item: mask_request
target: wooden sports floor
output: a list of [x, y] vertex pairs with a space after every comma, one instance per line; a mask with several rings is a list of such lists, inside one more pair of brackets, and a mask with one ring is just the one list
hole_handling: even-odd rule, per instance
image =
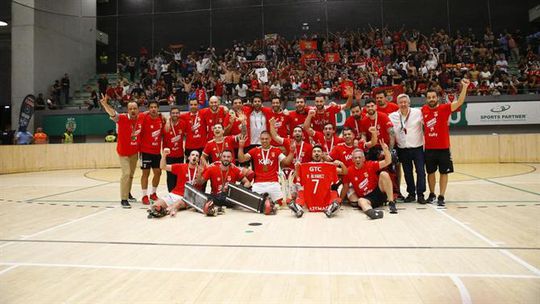
[[[345, 205], [334, 218], [328, 219], [321, 213], [309, 213], [297, 220], [288, 209], [281, 209], [275, 217], [228, 209], [214, 219], [191, 211], [182, 211], [175, 218], [147, 219], [145, 208], [138, 202], [129, 210], [120, 209], [118, 199], [119, 169], [56, 171], [0, 175], [0, 303], [478, 303], [540, 303], [540, 164], [481, 164], [476, 165], [456, 165], [456, 172], [451, 177], [447, 196], [447, 207], [443, 209], [430, 205], [400, 204], [398, 215], [386, 213], [382, 220], [372, 221], [356, 209]], [[141, 196], [137, 177], [133, 194]], [[167, 188], [162, 185], [158, 194]]]

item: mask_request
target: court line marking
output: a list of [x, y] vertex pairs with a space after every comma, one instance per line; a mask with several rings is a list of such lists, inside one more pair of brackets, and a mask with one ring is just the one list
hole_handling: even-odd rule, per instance
[[458, 289], [461, 297], [461, 300], [463, 304], [472, 304], [472, 300], [470, 294], [468, 290], [461, 279], [458, 277], [454, 275], [449, 275], [450, 278], [454, 283]]
[[[75, 219], [69, 221], [58, 225], [54, 226], [48, 228], [29, 235], [27, 235], [23, 237], [16, 241], [26, 240], [32, 237], [34, 237], [42, 234], [48, 232], [52, 231], [56, 229], [61, 228], [68, 225], [96, 216], [106, 212], [113, 209], [104, 209], [102, 210], [94, 213]], [[0, 245], [0, 248], [2, 248], [12, 244], [14, 244], [14, 242], [9, 242], [4, 244]]]
[[0, 270], [0, 275], [1, 275], [10, 271], [11, 270], [16, 268], [20, 266], [18, 265], [11, 265], [11, 266], [1, 271]]
[[30, 201], [37, 200], [41, 199], [55, 196], [65, 194], [76, 192], [78, 191], [85, 190], [102, 186], [107, 185], [113, 183], [111, 182], [105, 182], [107, 183], [103, 183], [96, 185], [80, 188], [59, 193], [34, 198], [28, 199], [25, 201]]
[[409, 277], [413, 276], [418, 277], [449, 277], [453, 276], [461, 278], [498, 278], [521, 279], [540, 279], [539, 276], [530, 275], [508, 274], [502, 274], [492, 273], [488, 274], [480, 273], [459, 273], [403, 272], [354, 272], [332, 271], [284, 271], [232, 269], [198, 268], [183, 268], [171, 267], [167, 268], [161, 267], [127, 266], [103, 265], [77, 264], [43, 263], [15, 262], [3, 261], [0, 265], [10, 266], [45, 267], [80, 268], [93, 269], [106, 269], [117, 270], [140, 271], [175, 272], [217, 273], [235, 274], [274, 275], [297, 275], [320, 276], [324, 275], [337, 276], [358, 276]]
[[337, 249], [342, 250], [383, 250], [387, 249], [394, 250], [523, 250], [540, 251], [540, 248], [534, 247], [512, 247], [508, 246], [504, 247], [482, 246], [331, 246], [303, 245], [273, 245], [241, 244], [226, 244], [170, 243], [144, 242], [105, 241], [66, 240], [50, 240], [38, 239], [34, 240], [22, 239], [0, 239], [0, 242], [35, 243], [79, 244], [102, 245], [111, 245], [150, 246], [188, 247], [219, 248], [235, 248], [268, 249], [326, 249], [333, 250]]
[[[459, 172], [455, 172], [457, 173], [465, 175], [471, 177], [481, 180], [491, 183], [509, 188], [527, 193], [540, 196], [540, 193], [535, 192], [519, 188], [502, 183], [495, 181], [492, 180], [487, 178], [479, 177], [465, 173]], [[492, 177], [495, 178], [500, 178], [498, 177]]]
[[[446, 217], [450, 220], [469, 232], [490, 245], [496, 248], [500, 248], [497, 244], [465, 224], [454, 217], [444, 212], [444, 209], [439, 209], [434, 206], [431, 206], [439, 213]], [[500, 249], [500, 252], [507, 256], [527, 269], [532, 272], [536, 275], [540, 277], [540, 270], [533, 266], [528, 263], [505, 249]]]

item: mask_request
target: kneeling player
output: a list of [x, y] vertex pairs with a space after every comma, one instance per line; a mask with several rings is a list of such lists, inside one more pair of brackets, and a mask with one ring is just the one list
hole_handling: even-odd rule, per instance
[[[298, 192], [302, 193], [304, 202], [310, 211], [324, 211], [327, 217], [331, 217], [339, 208], [339, 201], [338, 196], [332, 189], [332, 185], [338, 183], [338, 179], [337, 175], [343, 175], [347, 173], [347, 169], [343, 162], [337, 160], [333, 162], [323, 162], [323, 148], [319, 145], [315, 145], [312, 150], [312, 161], [305, 163], [297, 163], [295, 170], [297, 177], [299, 177], [300, 184], [293, 184], [291, 194], [292, 200], [288, 207], [295, 212], [297, 217], [301, 217], [303, 213], [302, 207], [296, 203]], [[298, 189], [303, 187], [303, 190]]]
[[153, 202], [149, 214], [155, 217], [160, 217], [169, 214], [173, 216], [181, 209], [186, 209], [187, 205], [183, 202], [182, 197], [184, 196], [185, 184], [188, 183], [195, 186], [199, 185], [197, 182], [197, 176], [201, 175], [199, 164], [199, 152], [195, 150], [191, 151], [190, 155], [189, 155], [187, 164], [178, 164], [166, 165], [166, 157], [170, 152], [170, 148], [165, 148], [163, 151], [163, 157], [161, 158], [160, 165], [161, 169], [174, 174], [177, 175], [177, 183], [174, 189], [169, 193]]
[[342, 199], [346, 195], [351, 202], [357, 202], [361, 209], [372, 219], [382, 218], [385, 213], [381, 210], [377, 210], [373, 209], [384, 205], [390, 198], [389, 208], [390, 213], [397, 213], [396, 203], [393, 199], [393, 193], [392, 182], [387, 172], [382, 172], [377, 176], [377, 172], [381, 169], [389, 165], [392, 161], [390, 152], [387, 145], [381, 141], [381, 146], [384, 153], [384, 160], [380, 161], [366, 161], [363, 151], [358, 149], [353, 152], [353, 157], [354, 165], [349, 167], [346, 175], [343, 181], [343, 186], [341, 194]]
[[250, 181], [241, 174], [241, 169], [232, 164], [233, 154], [232, 150], [225, 150], [221, 152], [220, 160], [207, 167], [204, 171], [198, 184], [203, 184], [210, 180], [211, 182], [211, 193], [207, 196], [212, 199], [216, 205], [223, 206], [232, 207], [232, 205], [226, 201], [226, 196], [227, 186], [230, 184], [234, 184], [240, 181], [243, 183], [244, 187], [249, 187]]

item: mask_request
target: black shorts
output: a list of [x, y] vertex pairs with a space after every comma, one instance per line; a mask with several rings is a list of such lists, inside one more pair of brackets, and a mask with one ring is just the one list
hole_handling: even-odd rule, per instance
[[432, 174], [438, 170], [442, 174], [446, 174], [454, 172], [453, 163], [452, 161], [450, 149], [426, 149], [424, 155], [425, 158], [426, 170], [428, 174]]
[[373, 190], [373, 191], [363, 197], [365, 199], [369, 200], [371, 204], [372, 208], [377, 208], [383, 206], [387, 201], [387, 195], [380, 190], [378, 186]]
[[160, 164], [161, 156], [160, 154], [152, 154], [141, 152], [140, 156], [141, 164], [141, 169], [160, 168]]

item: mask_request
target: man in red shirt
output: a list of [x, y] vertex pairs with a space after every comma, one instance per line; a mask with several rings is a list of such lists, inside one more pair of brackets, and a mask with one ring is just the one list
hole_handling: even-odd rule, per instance
[[296, 148], [295, 147], [295, 151], [291, 168], [297, 163], [303, 163], [311, 161], [311, 154], [312, 146], [309, 141], [303, 138], [303, 129], [299, 126], [295, 127], [291, 138], [288, 137], [284, 138], [278, 135], [275, 129], [275, 120], [271, 118], [270, 123], [270, 132], [272, 139], [280, 145], [285, 147], [286, 153], [288, 154], [289, 147], [294, 144]]
[[[203, 167], [207, 167], [207, 163], [212, 163], [217, 161], [221, 159], [221, 153], [226, 150], [234, 151], [234, 148], [240, 136], [245, 136], [247, 132], [246, 130], [245, 121], [242, 121], [242, 130], [241, 135], [232, 135], [224, 136], [224, 130], [222, 125], [218, 123], [213, 126], [214, 139], [211, 140], [206, 144], [202, 154], [201, 161]], [[235, 163], [235, 155], [232, 151], [232, 162]]]
[[319, 93], [315, 96], [315, 114], [312, 120], [313, 130], [321, 132], [326, 124], [329, 123], [335, 126], [336, 124], [336, 115], [343, 110], [348, 108], [352, 105], [353, 95], [353, 87], [348, 87], [346, 92], [347, 96], [347, 103], [339, 105], [333, 103], [325, 107], [325, 96]]
[[[166, 163], [170, 165], [172, 164], [184, 162], [184, 136], [186, 132], [187, 125], [185, 121], [180, 119], [180, 109], [176, 106], [172, 106], [170, 112], [170, 116], [164, 127], [163, 134], [163, 147], [171, 149], [166, 158]], [[177, 179], [175, 175], [170, 172], [167, 172], [167, 186], [169, 193], [175, 187]]]
[[[461, 91], [457, 100], [449, 104], [439, 104], [439, 98], [436, 91], [432, 90], [428, 90], [426, 97], [428, 102], [421, 108], [424, 124], [425, 156], [426, 170], [428, 174], [428, 182], [430, 193], [427, 201], [432, 204], [436, 197], [438, 206], [445, 206], [444, 197], [448, 181], [448, 174], [453, 172], [453, 165], [450, 150], [450, 144], [448, 120], [452, 112], [457, 111], [464, 102], [470, 81], [464, 78], [461, 82]], [[435, 173], [438, 169], [440, 175], [439, 184], [440, 193], [438, 197], [434, 194], [436, 181]]]
[[[378, 140], [387, 143], [391, 149], [393, 149], [395, 140], [393, 125], [389, 118], [387, 114], [377, 111], [377, 107], [373, 99], [367, 99], [365, 106], [367, 115], [361, 120], [360, 129], [362, 138], [369, 140], [371, 136], [368, 130], [371, 126], [376, 128]], [[378, 144], [371, 148], [367, 156], [367, 160], [378, 160], [379, 154], [380, 156], [381, 146]]]
[[136, 170], [138, 155], [138, 145], [141, 128], [141, 118], [144, 114], [140, 113], [137, 103], [133, 102], [128, 103], [127, 108], [128, 112], [123, 114], [119, 114], [108, 104], [109, 96], [102, 94], [101, 104], [103, 109], [107, 112], [111, 119], [117, 123], [118, 134], [117, 139], [117, 152], [119, 157], [121, 168], [120, 190], [121, 204], [122, 208], [132, 208], [127, 199], [133, 199], [130, 194], [135, 168]]
[[323, 162], [323, 148], [319, 145], [315, 145], [312, 150], [312, 161], [304, 163], [297, 163], [295, 171], [299, 181], [299, 185], [295, 184], [292, 188], [291, 193], [292, 199], [288, 207], [295, 212], [297, 217], [301, 217], [304, 212], [297, 210], [302, 210], [300, 206], [296, 205], [296, 200], [299, 196], [307, 206], [309, 211], [324, 211], [329, 218], [338, 210], [339, 206], [336, 201], [339, 197], [336, 193], [331, 191], [332, 185], [338, 184], [338, 174], [343, 175], [347, 173], [347, 168], [341, 161], [327, 162]]
[[310, 110], [306, 119], [303, 126], [304, 130], [308, 135], [313, 146], [319, 144], [323, 149], [324, 155], [326, 156], [330, 154], [334, 147], [343, 142], [343, 138], [339, 137], [335, 134], [335, 125], [328, 123], [325, 125], [322, 132], [316, 131], [311, 128], [311, 120], [315, 114], [315, 110]]
[[[284, 138], [290, 134], [291, 129], [289, 129], [290, 123], [290, 118], [289, 113], [282, 110], [281, 102], [279, 98], [274, 97], [271, 102], [271, 107], [272, 111], [268, 113], [269, 119], [274, 119], [275, 123], [275, 127], [278, 135]], [[271, 145], [276, 146], [281, 146], [272, 139]]]
[[180, 118], [185, 121], [187, 126], [185, 136], [185, 157], [189, 156], [192, 151], [195, 150], [199, 152], [201, 155], [207, 141], [207, 129], [205, 121], [201, 117], [198, 107], [198, 103], [196, 99], [194, 99], [189, 101], [189, 112], [187, 113], [181, 114]]
[[399, 106], [397, 104], [392, 102], [388, 102], [385, 91], [379, 91], [375, 96], [375, 98], [377, 106], [377, 110], [378, 112], [382, 112], [388, 115], [398, 110], [399, 110]]
[[233, 164], [233, 154], [232, 150], [224, 150], [220, 155], [220, 161], [216, 161], [205, 169], [199, 182], [199, 184], [203, 184], [210, 180], [211, 182], [211, 194], [208, 195], [214, 202], [217, 206], [223, 206], [232, 207], [233, 205], [226, 200], [227, 184], [234, 184], [240, 181], [243, 183], [244, 187], [248, 188], [250, 184], [249, 180], [242, 174], [242, 170]]
[[283, 196], [281, 186], [278, 181], [278, 175], [279, 165], [288, 166], [292, 162], [295, 151], [295, 145], [291, 144], [290, 152], [286, 157], [279, 148], [270, 146], [270, 133], [264, 130], [260, 135], [261, 146], [252, 149], [246, 154], [244, 154], [243, 150], [245, 143], [245, 137], [239, 138], [239, 153], [238, 157], [240, 162], [246, 162], [253, 159], [253, 166], [255, 174], [254, 184], [253, 182], [252, 190], [260, 194], [267, 193], [273, 201], [281, 205]]
[[301, 125], [303, 125], [306, 118], [310, 109], [309, 107], [306, 107], [306, 103], [304, 98], [300, 97], [296, 98], [296, 110], [289, 113], [290, 120], [289, 121], [289, 130], [293, 130], [294, 127]]
[[177, 176], [177, 183], [172, 191], [163, 196], [163, 197], [153, 201], [152, 210], [173, 216], [181, 209], [187, 208], [187, 205], [182, 200], [183, 195], [184, 197], [185, 184], [189, 183], [195, 186], [200, 185], [197, 181], [201, 180], [202, 169], [199, 165], [199, 153], [195, 150], [191, 152], [188, 158], [188, 163], [167, 165], [165, 159], [170, 152], [170, 148], [163, 148], [163, 155], [160, 161], [160, 168]]
[[218, 96], [212, 96], [209, 100], [209, 107], [204, 109], [200, 110], [199, 114], [205, 123], [207, 130], [206, 129], [207, 135], [207, 140], [211, 140], [214, 135], [212, 131], [214, 124], [221, 124], [223, 127], [228, 119], [227, 116], [229, 115], [225, 108], [220, 106], [220, 102]]
[[362, 117], [362, 110], [361, 106], [359, 102], [356, 102], [352, 104], [350, 111], [351, 116], [350, 116], [345, 120], [344, 127], [347, 127], [353, 130], [356, 139], [361, 139], [361, 133], [360, 128]]
[[[161, 173], [160, 165], [161, 155], [162, 133], [164, 124], [162, 115], [159, 112], [159, 106], [157, 101], [149, 101], [149, 111], [142, 117], [141, 121], [142, 125], [139, 146], [142, 173], [141, 178], [141, 185], [143, 197], [141, 202], [146, 205], [150, 204], [150, 199], [155, 200], [158, 198], [156, 192], [159, 184]], [[151, 168], [153, 173], [152, 184], [152, 188], [150, 194], [148, 194], [148, 184]]]
[[350, 202], [356, 202], [363, 212], [372, 219], [382, 218], [385, 213], [381, 210], [376, 210], [372, 209], [383, 206], [388, 201], [389, 209], [390, 213], [397, 213], [395, 201], [393, 201], [393, 191], [392, 182], [387, 172], [381, 172], [379, 175], [377, 172], [391, 163], [391, 157], [389, 149], [385, 143], [381, 141], [380, 143], [384, 153], [384, 160], [380, 161], [366, 161], [363, 152], [358, 149], [353, 152], [354, 165], [348, 167], [346, 175], [343, 180], [343, 187], [341, 191], [341, 198], [347, 196]]
[[343, 134], [344, 142], [338, 144], [333, 148], [328, 156], [328, 160], [338, 160], [344, 163], [348, 167], [353, 164], [353, 156], [352, 154], [355, 149], [359, 149], [362, 151], [366, 151], [376, 144], [377, 140], [377, 134], [375, 128], [371, 127], [369, 131], [371, 132], [370, 141], [366, 143], [362, 138], [355, 145], [355, 140], [353, 131], [348, 128], [344, 128], [342, 134]]

